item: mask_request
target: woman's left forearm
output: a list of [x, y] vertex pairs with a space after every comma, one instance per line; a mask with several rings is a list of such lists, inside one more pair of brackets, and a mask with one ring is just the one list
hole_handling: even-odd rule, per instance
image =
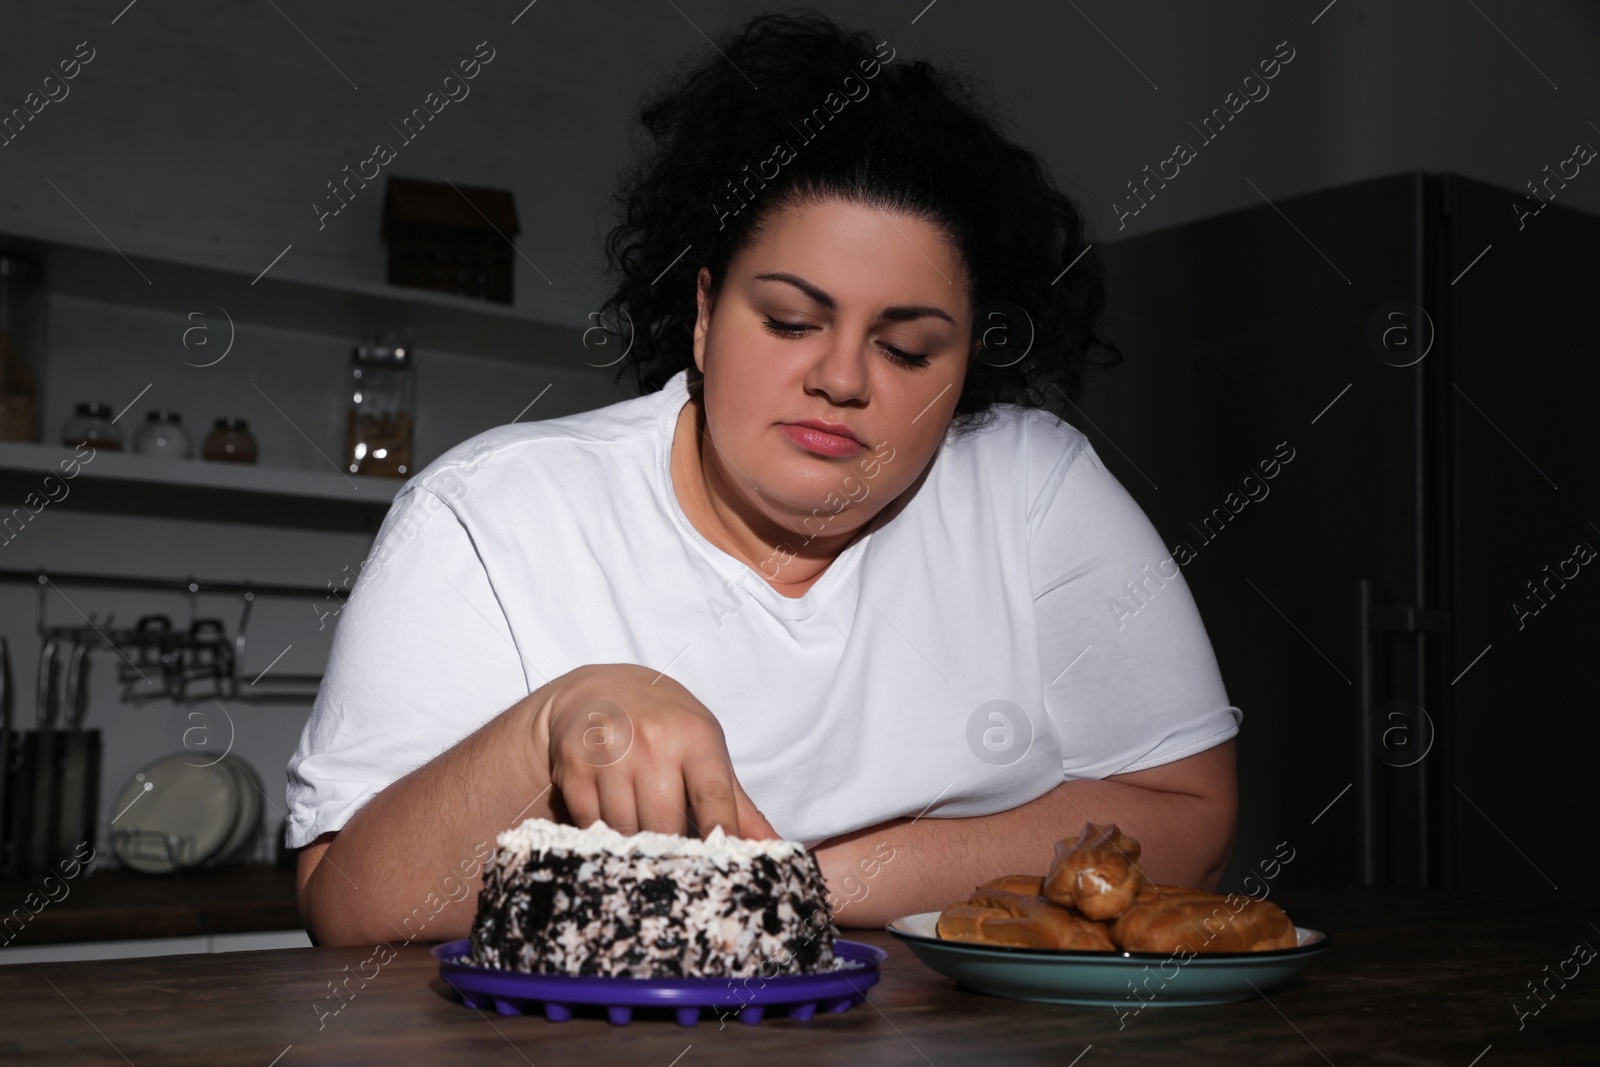
[[[1114, 823], [1142, 844], [1139, 865], [1153, 882], [1212, 888], [1218, 883], [1231, 848], [1235, 816], [1232, 789], [1211, 793], [1168, 792], [1112, 779], [1066, 781], [1038, 798], [1013, 809], [980, 817], [896, 819], [827, 841], [814, 851], [835, 897], [835, 920], [840, 926], [876, 927], [895, 917], [937, 909], [967, 898], [978, 884], [1008, 874], [1044, 875], [1053, 860], [1056, 841], [1076, 836], [1086, 822]], [[1231, 744], [1226, 757], [1231, 771]]]

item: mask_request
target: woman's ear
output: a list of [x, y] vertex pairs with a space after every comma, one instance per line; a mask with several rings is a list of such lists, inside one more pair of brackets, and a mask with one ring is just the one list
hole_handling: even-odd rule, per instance
[[711, 291], [711, 274], [708, 267], [702, 266], [697, 276], [697, 318], [693, 333], [693, 353], [696, 366], [702, 375], [704, 374], [704, 349], [713, 307]]

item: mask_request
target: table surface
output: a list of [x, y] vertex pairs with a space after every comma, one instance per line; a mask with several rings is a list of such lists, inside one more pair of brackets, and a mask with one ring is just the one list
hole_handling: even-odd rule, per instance
[[[329, 983], [372, 966], [373, 948], [313, 948], [0, 968], [0, 1061], [17, 1063], [220, 1064], [290, 1067], [311, 1063], [636, 1064], [691, 1067], [722, 1062], [746, 1065], [1038, 1063], [1064, 1067], [1117, 1063], [1448, 1064], [1457, 1067], [1595, 1061], [1600, 1011], [1600, 962], [1566, 981], [1548, 978], [1580, 942], [1600, 947], [1600, 907], [1582, 902], [1534, 902], [1399, 889], [1346, 889], [1288, 892], [1278, 900], [1299, 924], [1328, 932], [1331, 948], [1289, 984], [1260, 999], [1213, 1007], [1150, 1007], [1129, 1018], [1112, 1009], [1025, 1002], [967, 992], [919, 963], [904, 945], [881, 931], [847, 931], [845, 936], [887, 948], [889, 957], [866, 1005], [802, 1022], [774, 1016], [754, 1026], [708, 1016], [694, 1029], [651, 1018], [614, 1028], [601, 1017], [551, 1023], [539, 1015], [502, 1017], [453, 1002], [426, 945], [396, 946], [397, 954], [332, 1016]], [[1552, 991], [1535, 1001], [1528, 982]]]
[[0, 879], [0, 915], [12, 919], [0, 932], [0, 964], [7, 947], [69, 942], [175, 937], [301, 928], [293, 867], [241, 864], [188, 870], [179, 875], [150, 875], [123, 868], [100, 869], [73, 879], [53, 879], [49, 892], [43, 877]]

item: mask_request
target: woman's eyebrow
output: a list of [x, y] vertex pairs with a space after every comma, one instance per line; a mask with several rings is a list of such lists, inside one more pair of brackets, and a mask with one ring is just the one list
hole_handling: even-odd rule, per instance
[[[771, 272], [754, 275], [757, 280], [768, 280], [784, 282], [797, 288], [818, 304], [831, 310], [836, 308], [836, 302], [830, 294], [802, 278], [786, 272]], [[892, 306], [883, 310], [879, 317], [891, 321], [909, 321], [925, 317], [937, 317], [955, 325], [954, 319], [940, 308], [928, 305]]]

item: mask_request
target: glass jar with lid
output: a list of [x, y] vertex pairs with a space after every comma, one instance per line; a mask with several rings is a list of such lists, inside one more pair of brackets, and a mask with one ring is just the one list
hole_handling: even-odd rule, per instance
[[122, 451], [123, 439], [121, 430], [113, 421], [113, 411], [107, 403], [85, 402], [77, 404], [74, 413], [62, 426], [62, 443], [69, 447], [77, 448], [85, 444], [98, 451]]
[[353, 348], [344, 463], [351, 473], [404, 478], [414, 473], [413, 451], [414, 353], [409, 338], [399, 341], [388, 339], [360, 343]]
[[46, 309], [43, 266], [38, 260], [9, 254], [0, 254], [0, 440], [23, 441], [40, 441], [40, 398], [45, 346]]
[[255, 464], [258, 457], [258, 447], [256, 439], [249, 429], [247, 420], [233, 417], [223, 417], [215, 420], [214, 427], [205, 440], [202, 449], [202, 458], [207, 461]]
[[152, 410], [134, 436], [133, 449], [136, 453], [166, 458], [186, 459], [190, 456], [191, 439], [178, 413], [165, 410]]

